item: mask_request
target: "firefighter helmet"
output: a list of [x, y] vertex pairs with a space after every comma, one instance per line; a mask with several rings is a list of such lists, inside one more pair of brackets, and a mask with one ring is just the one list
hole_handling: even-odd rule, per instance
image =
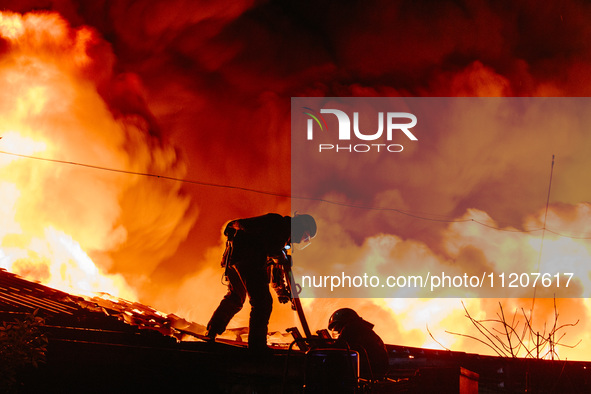
[[350, 322], [361, 318], [359, 316], [353, 309], [347, 308], [342, 308], [335, 311], [329, 319], [328, 328], [335, 331], [340, 332], [346, 324]]
[[297, 243], [304, 242], [308, 241], [316, 235], [317, 231], [317, 226], [315, 220], [311, 215], [305, 214], [295, 214], [292, 219], [291, 224], [292, 242]]

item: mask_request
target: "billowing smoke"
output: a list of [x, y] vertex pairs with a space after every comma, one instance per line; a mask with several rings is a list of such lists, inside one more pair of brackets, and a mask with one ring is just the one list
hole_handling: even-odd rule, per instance
[[[113, 70], [114, 57], [110, 47], [93, 29], [86, 27], [74, 29], [56, 13], [31, 13], [23, 16], [6, 12], [0, 15], [0, 26], [4, 48], [0, 61], [0, 76], [3, 88], [0, 98], [2, 149], [3, 224], [2, 244], [4, 266], [26, 276], [62, 287], [61, 281], [75, 287], [78, 280], [68, 272], [76, 266], [89, 274], [119, 274], [120, 287], [145, 280], [163, 259], [171, 255], [186, 236], [197, 214], [177, 182], [162, 182], [147, 176], [133, 174], [159, 174], [181, 178], [186, 170], [177, 150], [158, 136], [143, 100], [138, 79], [132, 76], [116, 74]], [[87, 283], [85, 290], [99, 291], [103, 285]], [[29, 156], [20, 158], [10, 153]]]
[[[27, 121], [18, 131], [35, 142], [24, 154], [199, 181], [210, 186], [6, 157], [0, 159], [8, 166], [28, 166], [11, 172], [1, 194], [15, 197], [0, 208], [6, 215], [7, 235], [20, 232], [20, 216], [34, 212], [16, 207], [17, 193], [32, 201], [18, 203], [40, 212], [23, 236], [3, 237], [3, 254], [16, 243], [29, 244], [46, 222], [75, 239], [101, 269], [122, 275], [145, 302], [204, 324], [223, 292], [218, 266], [223, 244], [220, 229], [226, 220], [274, 211], [289, 215], [291, 202], [287, 198], [235, 189], [239, 186], [284, 195], [290, 192], [290, 136], [289, 105], [291, 96], [586, 96], [591, 91], [590, 4], [578, 1], [544, 4], [525, 2], [502, 6], [492, 2], [327, 2], [199, 2], [177, 1], [57, 2], [21, 2], [5, 7], [16, 12], [49, 9], [59, 14], [27, 14], [22, 21], [50, 18], [59, 28], [55, 39], [42, 25], [29, 44], [9, 38], [19, 30], [11, 26], [1, 43], [2, 83], [23, 90], [17, 101], [7, 90], [2, 90], [2, 150], [10, 151], [12, 122]], [[589, 167], [587, 134], [572, 134], [567, 120], [558, 120], [555, 136], [535, 139], [508, 131], [497, 140], [487, 140], [485, 130], [473, 139], [469, 127], [425, 143], [409, 159], [401, 160], [396, 179], [385, 187], [365, 191], [373, 198], [368, 204], [458, 218], [476, 212], [500, 228], [520, 230], [542, 226], [552, 153], [557, 155], [547, 226], [574, 237], [588, 237], [589, 184], [579, 178]], [[338, 206], [309, 205], [322, 226], [319, 235], [341, 243], [342, 257], [361, 258], [373, 241], [392, 246], [386, 257], [404, 259], [419, 256], [435, 266], [456, 261], [492, 267], [511, 250], [529, 260], [540, 249], [539, 238], [525, 234], [507, 234], [468, 225], [435, 224], [396, 214], [344, 217]], [[356, 307], [390, 343], [437, 346], [426, 332], [427, 324], [442, 343], [460, 349], [473, 349], [466, 338], [442, 339], [445, 328], [470, 329], [459, 301], [438, 299], [344, 300], [309, 300], [312, 328], [324, 328], [332, 310], [342, 306]], [[589, 304], [584, 300], [559, 300], [558, 306], [563, 322], [582, 321], [568, 335], [587, 340]], [[551, 263], [553, 253], [589, 258], [589, 241], [546, 235], [543, 255]], [[466, 306], [482, 316], [496, 316], [497, 300], [471, 299]], [[289, 308], [276, 305], [271, 329], [283, 329], [295, 321]], [[552, 301], [536, 300], [537, 322], [553, 319]], [[43, 86], [47, 79], [62, 81], [52, 97], [28, 86]], [[506, 310], [531, 307], [531, 299], [504, 300]], [[307, 250], [325, 264], [340, 258], [312, 247]], [[25, 178], [29, 188], [14, 190], [11, 177]], [[529, 158], [521, 157], [519, 147], [532, 145]], [[47, 126], [51, 130], [40, 143], [35, 135]], [[571, 357], [585, 357], [581, 344]], [[347, 196], [327, 194], [323, 197], [337, 201]], [[356, 229], [362, 228], [373, 236], [366, 240]], [[246, 315], [231, 324], [246, 325]], [[309, 173], [311, 183], [319, 174]], [[35, 98], [46, 97], [45, 105]]]

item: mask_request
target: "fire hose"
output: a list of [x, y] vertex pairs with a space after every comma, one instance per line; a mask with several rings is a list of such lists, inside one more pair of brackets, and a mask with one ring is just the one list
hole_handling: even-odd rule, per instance
[[293, 274], [291, 267], [292, 267], [292, 256], [288, 254], [285, 248], [282, 251], [285, 260], [284, 267], [284, 271], [285, 273], [287, 290], [291, 296], [291, 300], [292, 310], [296, 310], [301, 325], [304, 332], [304, 338], [311, 338], [312, 336], [310, 329], [307, 322], [299, 296], [301, 290], [301, 286], [296, 283]]

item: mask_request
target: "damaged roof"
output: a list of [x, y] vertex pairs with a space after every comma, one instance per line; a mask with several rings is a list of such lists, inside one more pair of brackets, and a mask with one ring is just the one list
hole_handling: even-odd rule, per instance
[[[165, 314], [145, 305], [112, 297], [106, 294], [94, 297], [75, 296], [22, 278], [0, 268], [0, 317], [3, 322], [17, 321], [34, 312], [43, 319], [42, 330], [48, 341], [45, 363], [19, 371], [19, 392], [115, 392], [149, 390], [182, 390], [193, 387], [200, 392], [218, 392], [301, 393], [305, 382], [306, 354], [295, 347], [277, 346], [265, 357], [254, 357], [236, 340], [209, 342], [201, 340], [205, 327], [172, 314]], [[504, 393], [509, 392], [579, 393], [591, 391], [591, 362], [553, 361], [529, 359], [512, 359], [459, 352], [426, 349], [387, 344], [390, 358], [390, 369], [387, 380], [372, 387], [373, 392], [459, 392], [460, 381], [476, 382], [476, 392]], [[238, 340], [242, 331], [238, 329], [235, 336]]]

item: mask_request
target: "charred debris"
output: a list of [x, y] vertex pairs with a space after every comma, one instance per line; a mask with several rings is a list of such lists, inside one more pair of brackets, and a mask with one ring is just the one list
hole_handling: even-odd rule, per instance
[[[576, 393], [591, 392], [591, 362], [582, 362], [505, 358], [451, 351], [423, 349], [396, 345], [387, 345], [390, 366], [386, 379], [374, 382], [357, 378], [357, 353], [330, 348], [321, 338], [293, 340], [285, 337], [284, 343], [272, 345], [268, 354], [253, 354], [241, 342], [221, 339], [214, 342], [203, 340], [204, 327], [173, 315], [165, 315], [145, 305], [107, 297], [82, 298], [26, 280], [5, 270], [0, 270], [0, 316], [3, 328], [0, 344], [0, 387], [5, 392], [30, 393], [46, 392], [87, 393], [191, 390], [202, 393], [382, 393]], [[26, 341], [31, 349], [21, 349]], [[27, 335], [15, 334], [19, 329]]]

